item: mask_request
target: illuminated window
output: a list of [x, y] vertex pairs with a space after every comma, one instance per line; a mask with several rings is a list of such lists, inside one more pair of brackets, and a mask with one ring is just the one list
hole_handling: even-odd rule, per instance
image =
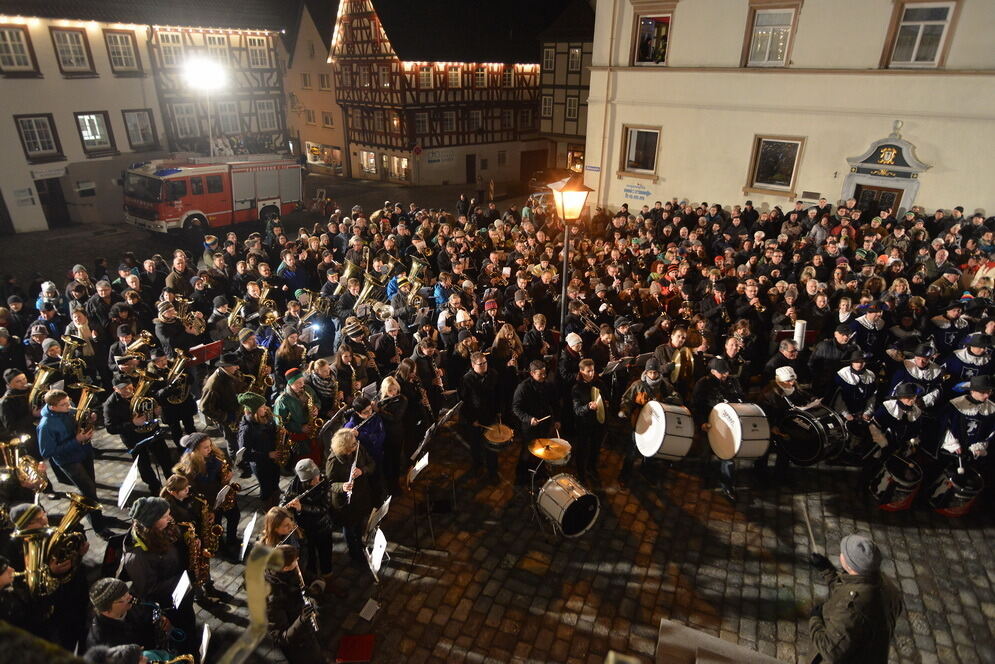
[[110, 129], [108, 113], [102, 112], [75, 113], [75, 117], [82, 144], [85, 152], [90, 153], [112, 152], [115, 148]]
[[205, 39], [209, 56], [221, 63], [228, 64], [228, 39], [227, 35], [221, 34], [207, 34]]
[[669, 40], [671, 15], [638, 16], [636, 39], [634, 47], [633, 64], [642, 66], [665, 65]]
[[276, 109], [276, 101], [271, 99], [269, 100], [260, 100], [256, 101], [256, 110], [258, 126], [260, 131], [275, 131], [279, 129], [279, 124]]
[[176, 133], [179, 138], [188, 138], [200, 136], [201, 132], [199, 122], [194, 104], [190, 103], [172, 104], [174, 120], [176, 127]]
[[778, 9], [774, 10], [757, 10], [755, 13], [747, 66], [774, 67], [784, 66], [786, 62], [794, 13], [794, 9]]
[[270, 65], [269, 60], [268, 39], [264, 36], [249, 36], [246, 41], [247, 45], [248, 63], [251, 68], [269, 68]]
[[431, 89], [433, 86], [433, 71], [431, 66], [421, 66], [418, 71], [418, 87], [421, 89]]
[[568, 52], [568, 71], [580, 71], [582, 60], [582, 48], [570, 48]]

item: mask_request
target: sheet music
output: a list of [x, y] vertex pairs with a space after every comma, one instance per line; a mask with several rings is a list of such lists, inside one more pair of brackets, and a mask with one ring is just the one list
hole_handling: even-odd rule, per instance
[[381, 606], [375, 600], [371, 598], [364, 605], [358, 615], [363, 619], [370, 622]]
[[407, 481], [409, 486], [413, 483], [422, 470], [429, 464], [429, 454], [427, 451], [414, 465], [408, 472]]
[[188, 572], [184, 571], [172, 593], [173, 608], [178, 608], [181, 604], [185, 596], [190, 589], [191, 585], [191, 581]]
[[226, 485], [220, 489], [215, 500], [214, 509], [218, 510], [228, 494], [231, 489], [230, 485]]
[[254, 513], [252, 518], [247, 525], [243, 535], [240, 557], [240, 561], [244, 559], [247, 550], [258, 518], [258, 512]]
[[118, 500], [117, 505], [119, 509], [124, 509], [133, 490], [136, 485], [139, 478], [138, 463], [137, 457], [132, 464], [126, 476], [119, 489]]
[[246, 449], [247, 448], [242, 447], [236, 453], [234, 457], [233, 465], [237, 467], [241, 465]]
[[211, 639], [211, 631], [209, 625], [205, 623], [204, 625], [199, 653], [201, 662], [208, 662], [206, 657]]
[[378, 573], [382, 565], [384, 555], [387, 545], [387, 541], [385, 536], [381, 529], [377, 528], [374, 537], [374, 543], [371, 554], [371, 563], [374, 573]]

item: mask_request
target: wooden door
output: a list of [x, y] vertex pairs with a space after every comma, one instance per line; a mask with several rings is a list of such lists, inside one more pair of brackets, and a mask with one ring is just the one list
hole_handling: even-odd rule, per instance
[[869, 219], [879, 215], [880, 211], [889, 208], [893, 211], [893, 217], [897, 216], [899, 207], [904, 193], [903, 189], [863, 185], [857, 185], [854, 192], [854, 197], [857, 201], [857, 207], [866, 212], [862, 219]]
[[466, 154], [466, 184], [476, 185], [476, 154]]
[[68, 209], [59, 178], [50, 178], [52, 179], [36, 180], [35, 184], [43, 211], [50, 228], [54, 228], [69, 225], [71, 221], [68, 213]]

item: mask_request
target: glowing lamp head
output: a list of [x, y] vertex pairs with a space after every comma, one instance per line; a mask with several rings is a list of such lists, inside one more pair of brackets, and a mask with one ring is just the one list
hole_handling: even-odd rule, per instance
[[213, 59], [201, 57], [193, 57], [186, 61], [183, 71], [183, 79], [190, 88], [205, 92], [209, 92], [220, 89], [226, 86], [228, 77], [226, 69], [219, 63]]
[[581, 216], [589, 194], [593, 190], [584, 184], [583, 174], [575, 174], [565, 179], [547, 185], [552, 192], [557, 213], [563, 221], [576, 221]]

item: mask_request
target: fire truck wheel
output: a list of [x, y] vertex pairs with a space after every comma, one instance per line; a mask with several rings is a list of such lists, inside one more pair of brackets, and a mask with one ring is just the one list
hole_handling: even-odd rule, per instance
[[193, 215], [186, 220], [184, 224], [184, 230], [194, 230], [206, 228], [207, 224], [206, 220], [203, 216], [197, 215]]
[[269, 205], [271, 206], [265, 206], [260, 212], [260, 220], [267, 221], [278, 216], [279, 216], [279, 209], [275, 206]]

